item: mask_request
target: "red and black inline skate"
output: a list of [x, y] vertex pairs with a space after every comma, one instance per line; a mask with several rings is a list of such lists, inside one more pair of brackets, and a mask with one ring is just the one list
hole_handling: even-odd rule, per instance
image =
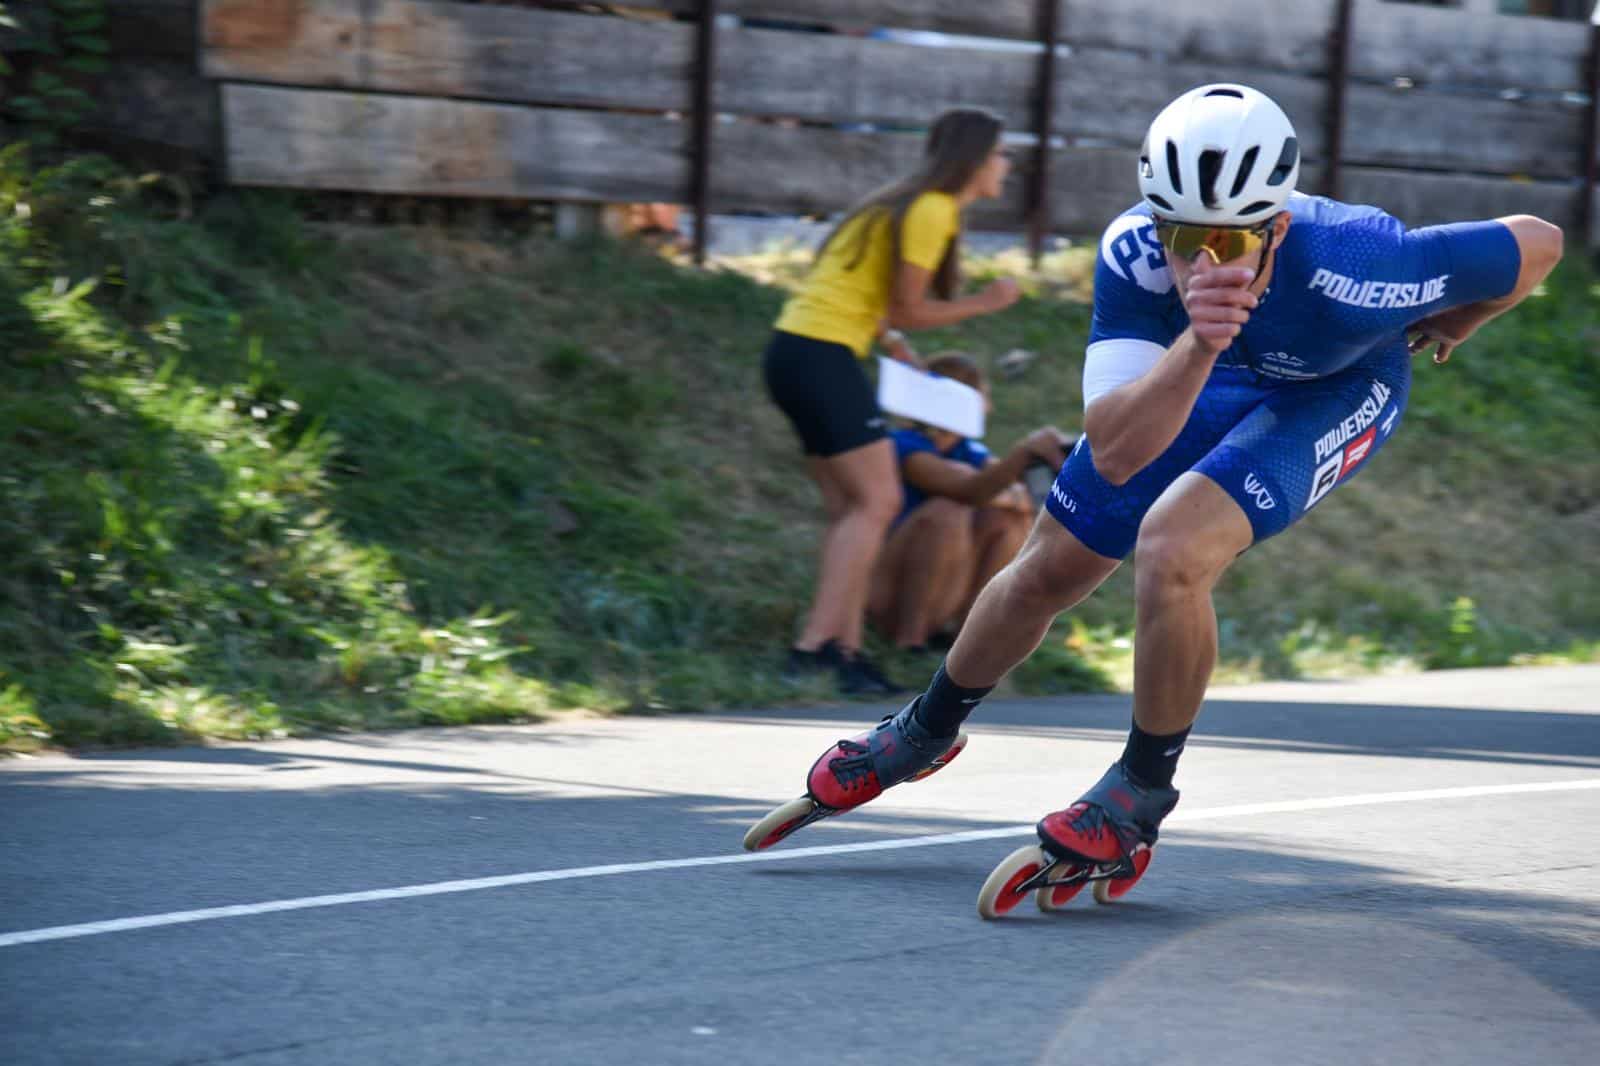
[[1010, 912], [1031, 893], [1040, 911], [1051, 912], [1066, 906], [1088, 884], [1097, 902], [1106, 904], [1126, 894], [1143, 875], [1151, 860], [1160, 823], [1176, 805], [1180, 794], [1175, 789], [1147, 787], [1130, 776], [1120, 761], [1112, 766], [1096, 785], [1068, 808], [1045, 816], [1036, 826], [1040, 842], [1019, 848], [1000, 863], [987, 878], [978, 897], [978, 912], [985, 919], [995, 919]]
[[805, 794], [774, 809], [748, 830], [742, 844], [747, 851], [765, 850], [806, 825], [860, 806], [896, 784], [924, 779], [952, 761], [966, 747], [967, 735], [959, 731], [952, 737], [937, 738], [928, 733], [913, 716], [920, 696], [864, 734], [836, 742], [814, 762], [808, 775]]

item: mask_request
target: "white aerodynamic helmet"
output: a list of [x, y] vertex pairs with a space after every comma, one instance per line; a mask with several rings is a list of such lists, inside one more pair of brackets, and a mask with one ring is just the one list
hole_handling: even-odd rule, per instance
[[1198, 224], [1249, 226], [1265, 221], [1282, 209], [1295, 189], [1299, 171], [1299, 148], [1294, 129], [1281, 107], [1261, 92], [1239, 84], [1209, 84], [1185, 92], [1162, 110], [1150, 125], [1139, 160], [1140, 191], [1159, 219]]

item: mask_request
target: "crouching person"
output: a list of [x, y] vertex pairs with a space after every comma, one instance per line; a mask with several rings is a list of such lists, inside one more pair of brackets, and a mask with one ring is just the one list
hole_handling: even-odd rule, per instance
[[[1041, 462], [1058, 471], [1070, 442], [1056, 427], [1046, 426], [1033, 431], [997, 460], [983, 443], [946, 430], [915, 424], [891, 433], [905, 499], [874, 570], [868, 603], [868, 619], [900, 649], [925, 650], [931, 639], [953, 639], [980, 589], [1021, 549], [1036, 513], [1035, 500], [1018, 479], [1030, 465]], [[965, 354], [950, 351], [930, 358], [926, 369], [979, 390], [987, 409], [992, 406], [987, 381], [975, 361]]]

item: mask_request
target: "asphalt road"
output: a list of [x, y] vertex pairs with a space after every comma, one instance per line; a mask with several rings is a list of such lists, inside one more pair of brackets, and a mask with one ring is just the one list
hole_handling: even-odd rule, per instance
[[117, 1064], [846, 1063], [1544, 1064], [1595, 1063], [1600, 1033], [1600, 666], [1215, 689], [1178, 775], [1183, 794], [1148, 875], [1122, 903], [1099, 907], [1085, 896], [1055, 916], [1025, 906], [1001, 923], [979, 920], [974, 899], [991, 866], [1028, 839], [1033, 820], [1073, 800], [1119, 752], [1129, 710], [1123, 696], [985, 704], [961, 760], [933, 779], [896, 789], [866, 809], [810, 828], [760, 858], [738, 850], [745, 825], [799, 790], [808, 762], [830, 742], [886, 710], [860, 706], [438, 731], [0, 762], [0, 1062]]

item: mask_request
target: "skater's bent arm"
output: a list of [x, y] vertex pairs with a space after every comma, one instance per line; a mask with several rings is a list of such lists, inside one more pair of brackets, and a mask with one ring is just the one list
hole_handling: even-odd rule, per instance
[[1521, 259], [1516, 285], [1505, 296], [1470, 305], [1474, 309], [1482, 312], [1484, 322], [1514, 307], [1529, 295], [1544, 280], [1559, 261], [1563, 253], [1563, 232], [1559, 227], [1531, 215], [1516, 215], [1495, 219], [1510, 230], [1517, 243]]
[[1185, 330], [1149, 371], [1137, 379], [1092, 400], [1084, 413], [1084, 431], [1092, 447], [1093, 464], [1100, 476], [1113, 485], [1121, 485], [1159, 456], [1174, 440], [1191, 413], [1195, 400], [1208, 378], [1218, 353], [1199, 343], [1190, 330]]
[[1248, 288], [1255, 275], [1251, 269], [1205, 265], [1203, 253], [1186, 285], [1184, 301], [1190, 324], [1147, 372], [1129, 383], [1088, 401], [1083, 429], [1092, 447], [1092, 460], [1099, 475], [1116, 486], [1124, 483], [1153, 461], [1177, 438], [1220, 353], [1230, 346], [1260, 300]]
[[1500, 217], [1495, 220], [1509, 230], [1516, 243], [1519, 260], [1516, 280], [1510, 291], [1501, 296], [1456, 306], [1417, 322], [1408, 328], [1410, 350], [1416, 354], [1437, 343], [1433, 358], [1436, 363], [1443, 363], [1484, 324], [1517, 306], [1544, 280], [1559, 261], [1563, 250], [1563, 235], [1560, 228], [1530, 215]]

